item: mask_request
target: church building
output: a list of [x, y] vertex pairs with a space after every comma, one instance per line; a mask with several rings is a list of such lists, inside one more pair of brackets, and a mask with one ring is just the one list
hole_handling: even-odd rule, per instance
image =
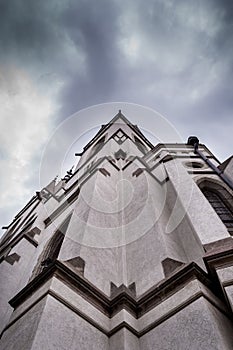
[[55, 179], [35, 194], [7, 227], [0, 244], [0, 350], [191, 350], [233, 350], [233, 325], [232, 321], [233, 295], [233, 156], [221, 164], [207, 147], [194, 136], [189, 137], [187, 143], [171, 143], [152, 145], [137, 126], [132, 124], [120, 111], [108, 124], [104, 125], [77, 156], [77, 165], [60, 180]]

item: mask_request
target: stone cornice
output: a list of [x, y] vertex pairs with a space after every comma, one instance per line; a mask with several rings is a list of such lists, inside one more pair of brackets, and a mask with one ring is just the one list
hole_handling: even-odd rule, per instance
[[[212, 273], [214, 271], [218, 268], [225, 267], [233, 265], [233, 250], [232, 243], [227, 250], [227, 248], [223, 246], [222, 249], [219, 247], [212, 252], [212, 251], [207, 252], [204, 258], [204, 261], [206, 265], [208, 270]], [[233, 242], [233, 241], [231, 237], [228, 238]]]
[[134, 296], [134, 291], [123, 285], [115, 288], [111, 298], [105, 294], [72, 268], [67, 262], [55, 261], [16, 295], [15, 297], [10, 300], [10, 305], [15, 308], [13, 315], [9, 324], [5, 327], [4, 332], [16, 322], [33, 307], [44, 298], [48, 297], [52, 297], [96, 328], [108, 336], [110, 336], [117, 332], [122, 328], [126, 328], [138, 337], [142, 336], [163, 322], [202, 297], [227, 316], [230, 317], [230, 312], [225, 303], [216, 295], [216, 291], [210, 279], [206, 273], [194, 263], [184, 265], [170, 276], [151, 288], [142, 295], [138, 297]]
[[132, 293], [126, 288], [122, 290], [111, 298], [105, 294], [82, 276], [69, 267], [68, 267], [66, 263], [60, 261], [56, 261], [47, 268], [26, 286], [13, 298], [9, 302], [12, 307], [16, 308], [22, 303], [49, 279], [54, 276], [61, 280], [72, 289], [97, 308], [103, 313], [109, 317], [111, 317], [123, 309], [125, 309], [131, 313], [136, 318], [140, 317], [149, 311], [155, 306], [179, 290], [193, 279], [197, 279], [210, 289], [212, 289], [212, 284], [206, 273], [194, 263], [187, 264], [172, 275], [154, 286], [142, 295], [138, 297], [134, 297]]

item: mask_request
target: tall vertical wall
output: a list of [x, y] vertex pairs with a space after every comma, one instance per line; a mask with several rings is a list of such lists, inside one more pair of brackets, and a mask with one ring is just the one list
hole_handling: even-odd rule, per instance
[[[120, 114], [102, 129], [95, 138], [86, 146], [74, 173], [57, 183], [53, 181], [30, 201], [9, 227], [1, 246], [2, 261], [0, 267], [1, 281], [10, 281], [1, 285], [1, 305], [2, 349], [67, 349], [156, 349], [201, 349], [230, 349], [232, 344], [231, 303], [231, 261], [232, 237], [199, 188], [199, 182], [209, 180], [227, 188], [209, 166], [193, 152], [193, 147], [182, 144], [151, 145], [138, 130]], [[200, 146], [203, 153], [217, 164], [215, 159], [205, 146]], [[56, 239], [60, 235], [65, 238], [59, 243]], [[57, 248], [57, 256], [52, 250], [55, 243]], [[215, 259], [221, 254], [221, 264]], [[231, 188], [227, 192], [232, 196]]]

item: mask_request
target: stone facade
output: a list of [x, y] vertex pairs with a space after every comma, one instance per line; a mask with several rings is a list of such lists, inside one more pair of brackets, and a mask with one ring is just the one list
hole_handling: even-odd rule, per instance
[[0, 306], [1, 313], [0, 328], [1, 336], [0, 349], [14, 350], [69, 349], [134, 350], [233, 349], [233, 327], [232, 323], [233, 291], [233, 191], [232, 158], [221, 164], [203, 144], [159, 144], [154, 147], [145, 137], [136, 126], [132, 124], [119, 112], [109, 124], [103, 126], [94, 138], [85, 146], [76, 168], [59, 181], [53, 181], [34, 196], [24, 208], [18, 213], [2, 238], [0, 251], [1, 257], [0, 271], [1, 281]]

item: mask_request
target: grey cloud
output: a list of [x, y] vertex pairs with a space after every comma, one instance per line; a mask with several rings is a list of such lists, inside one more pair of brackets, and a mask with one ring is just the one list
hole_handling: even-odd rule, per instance
[[[85, 106], [109, 99], [109, 91], [114, 88], [114, 83], [117, 78], [117, 58], [118, 54], [116, 44], [118, 31], [116, 22], [119, 14], [119, 10], [114, 1], [110, 2], [105, 0], [99, 2], [91, 1], [69, 1], [61, 3], [55, 1], [45, 2], [18, 1], [2, 1], [0, 7], [0, 44], [2, 48], [1, 62], [5, 62], [33, 68], [50, 83], [56, 74], [64, 83], [64, 87], [58, 98], [62, 104], [61, 115], [65, 116]], [[84, 69], [79, 63], [74, 61], [70, 65], [69, 45], [84, 56]]]
[[[54, 96], [54, 101], [60, 108], [56, 116], [51, 116], [54, 125], [76, 111], [94, 104], [112, 101], [126, 101], [149, 106], [167, 117], [181, 132], [185, 139], [191, 133], [200, 133], [203, 143], [216, 144], [215, 150], [221, 149], [221, 157], [228, 153], [229, 143], [224, 147], [215, 135], [218, 131], [217, 125], [228, 125], [225, 136], [230, 138], [233, 103], [233, 89], [231, 81], [233, 66], [233, 47], [232, 43], [233, 31], [233, 5], [231, 1], [208, 0], [204, 2], [194, 2], [190, 0], [173, 1], [151, 0], [145, 2], [141, 0], [99, 0], [42, 1], [20, 0], [0, 0], [0, 64], [2, 69], [7, 69], [7, 65], [14, 65], [27, 71], [44, 94], [49, 85], [53, 89], [57, 82], [61, 82], [60, 87]], [[128, 39], [134, 38], [139, 47], [135, 55]], [[38, 160], [34, 156], [32, 167], [38, 167]], [[12, 90], [14, 90], [14, 79], [11, 75]], [[28, 183], [31, 187], [34, 180], [30, 178]]]
[[[170, 112], [166, 105], [173, 104], [165, 90], [174, 89], [174, 97], [183, 90], [184, 98], [194, 88], [196, 83], [201, 86], [205, 64], [210, 66], [221, 61], [226, 71], [225, 75], [221, 71], [216, 74], [222, 74], [223, 85], [227, 75], [231, 70], [232, 62], [231, 47], [229, 43], [232, 33], [231, 18], [232, 6], [231, 2], [208, 1], [204, 3], [194, 3], [190, 1], [171, 2], [157, 1], [148, 1], [147, 6], [141, 1], [133, 1], [119, 2], [103, 0], [97, 3], [93, 1], [36, 2], [24, 1], [1, 1], [0, 41], [3, 59], [15, 61], [21, 60], [20, 65], [28, 64], [36, 69], [45, 79], [47, 83], [52, 83], [55, 76], [63, 81], [63, 86], [57, 98], [61, 106], [60, 118], [64, 118], [79, 109], [93, 104], [115, 100], [125, 100], [148, 104], [152, 107]], [[154, 61], [147, 61], [148, 52], [140, 52], [146, 57], [145, 62], [140, 62], [132, 66], [120, 48], [119, 44], [123, 38], [134, 34], [139, 36], [138, 40], [147, 40], [147, 45], [141, 46], [159, 57]], [[69, 61], [74, 52], [68, 52], [67, 42], [85, 58], [82, 66], [79, 62]], [[215, 24], [211, 17], [219, 19], [217, 32], [211, 37], [209, 32]], [[209, 97], [204, 95], [207, 102], [219, 87], [213, 86]], [[122, 25], [122, 18], [128, 14], [129, 18], [126, 28]], [[224, 95], [226, 101], [230, 100], [231, 91], [229, 87]], [[202, 20], [207, 20], [207, 31], [201, 29]], [[157, 89], [147, 89], [153, 83], [157, 85]], [[200, 101], [200, 108], [204, 105], [211, 108], [206, 102]], [[134, 17], [130, 18], [134, 13], [137, 18], [136, 22]], [[180, 103], [184, 102], [177, 96]]]
[[42, 60], [50, 55], [54, 47], [58, 40], [56, 29], [54, 26], [54, 20], [56, 21], [53, 2], [37, 2], [17, 0], [7, 1], [2, 0], [0, 4], [0, 41], [2, 50], [1, 61], [5, 59], [15, 61], [22, 59], [35, 64], [38, 60]]
[[82, 1], [69, 7], [63, 14], [63, 23], [70, 38], [77, 47], [81, 45], [83, 51], [85, 55], [85, 71], [84, 76], [77, 70], [74, 75], [67, 77], [68, 81], [64, 91], [62, 91], [63, 110], [61, 114], [69, 114], [76, 111], [81, 108], [86, 107], [92, 104], [109, 101], [115, 89], [117, 79], [118, 75], [117, 71], [119, 68], [117, 64], [119, 59], [119, 52], [116, 44], [118, 35], [117, 19], [119, 15], [119, 10], [115, 3], [104, 0], [98, 3], [94, 2], [86, 2]]

